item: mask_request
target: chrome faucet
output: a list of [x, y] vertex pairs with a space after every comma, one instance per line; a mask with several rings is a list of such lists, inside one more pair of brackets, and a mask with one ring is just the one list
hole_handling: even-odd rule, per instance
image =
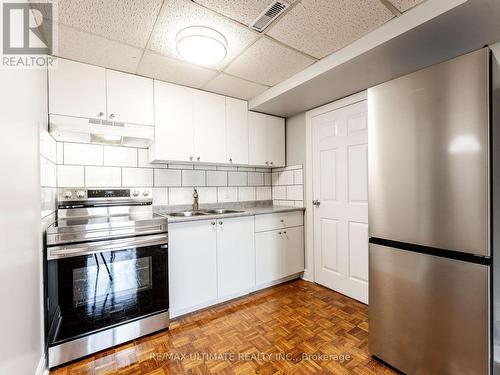
[[198, 193], [196, 188], [194, 188], [193, 199], [192, 209], [193, 211], [197, 211], [199, 209], [198, 198]]

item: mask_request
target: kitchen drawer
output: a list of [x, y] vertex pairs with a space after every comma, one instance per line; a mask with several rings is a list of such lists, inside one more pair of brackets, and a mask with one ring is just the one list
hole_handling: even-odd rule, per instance
[[288, 227], [303, 226], [303, 211], [292, 211], [294, 212], [275, 213], [271, 214], [257, 215], [255, 218], [255, 231], [258, 232], [280, 229]]

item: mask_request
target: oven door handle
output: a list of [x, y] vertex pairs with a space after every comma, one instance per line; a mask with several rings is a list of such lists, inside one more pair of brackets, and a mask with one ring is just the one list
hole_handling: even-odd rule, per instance
[[168, 236], [167, 232], [162, 234], [142, 236], [104, 241], [98, 241], [49, 247], [47, 251], [47, 259], [49, 260], [87, 255], [103, 252], [122, 250], [132, 247], [160, 245], [162, 249], [168, 249]]

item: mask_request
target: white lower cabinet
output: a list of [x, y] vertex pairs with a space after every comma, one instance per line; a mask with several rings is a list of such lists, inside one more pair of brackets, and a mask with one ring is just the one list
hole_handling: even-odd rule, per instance
[[175, 317], [207, 306], [217, 301], [217, 266], [216, 225], [212, 225], [213, 221], [205, 220], [197, 221], [169, 224], [169, 282], [170, 316]]
[[299, 211], [282, 214], [270, 214], [257, 216], [255, 225], [256, 231], [255, 237], [256, 259], [256, 282], [257, 288], [265, 286], [284, 278], [297, 274], [304, 271], [304, 238], [303, 215], [303, 211]]
[[[302, 224], [302, 212], [293, 212], [292, 215], [281, 215], [274, 218], [267, 215], [217, 219], [175, 223], [169, 224], [169, 270], [170, 316], [175, 317], [237, 297], [278, 282], [282, 279], [304, 271], [304, 239], [303, 224], [287, 228], [285, 223]], [[279, 223], [285, 227], [279, 229], [274, 229], [275, 223]], [[255, 232], [257, 228], [263, 231]]]
[[170, 317], [176, 317], [219, 302], [245, 294], [252, 290], [255, 283], [254, 216], [246, 217], [195, 221], [191, 222], [175, 223], [169, 225], [169, 280], [170, 302]]
[[249, 292], [255, 285], [255, 258], [254, 235], [254, 216], [247, 216], [247, 217], [224, 219], [219, 219], [217, 223], [217, 264], [218, 286], [218, 298], [223, 299], [233, 298]]

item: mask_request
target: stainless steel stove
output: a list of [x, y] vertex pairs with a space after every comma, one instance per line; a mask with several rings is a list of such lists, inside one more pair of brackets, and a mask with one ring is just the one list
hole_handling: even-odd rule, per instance
[[46, 300], [48, 363], [51, 368], [153, 332], [167, 328], [169, 323], [168, 268], [168, 219], [152, 211], [151, 189], [94, 189], [73, 188], [58, 190], [57, 221], [46, 230]]

